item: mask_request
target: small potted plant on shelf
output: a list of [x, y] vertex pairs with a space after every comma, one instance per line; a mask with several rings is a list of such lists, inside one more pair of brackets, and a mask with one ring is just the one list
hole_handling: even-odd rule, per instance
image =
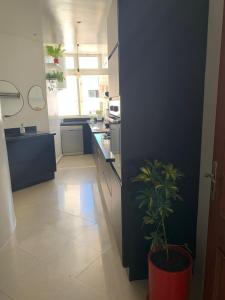
[[49, 82], [50, 83], [49, 88], [48, 86], [49, 91], [53, 91], [56, 87], [60, 89], [61, 88], [60, 84], [62, 84], [65, 80], [64, 73], [62, 72], [57, 71], [53, 71], [51, 72], [50, 72], [46, 74], [46, 78]]
[[60, 44], [56, 46], [55, 47], [50, 45], [48, 45], [46, 46], [47, 52], [48, 55], [54, 58], [54, 64], [59, 64], [59, 58], [62, 57], [65, 52], [65, 49], [62, 49], [62, 45]]
[[188, 300], [192, 273], [192, 257], [185, 247], [168, 244], [167, 233], [167, 219], [174, 213], [173, 208], [173, 201], [182, 200], [179, 194], [178, 183], [182, 176], [181, 172], [175, 168], [172, 164], [166, 164], [156, 161], [146, 161], [145, 166], [140, 168], [140, 173], [131, 181], [141, 183], [142, 187], [138, 192], [137, 200], [140, 201], [139, 207], [144, 210], [143, 222], [145, 226], [149, 226], [149, 235], [144, 237], [151, 242], [151, 246], [148, 258], [149, 277], [148, 282], [149, 293], [148, 300]]

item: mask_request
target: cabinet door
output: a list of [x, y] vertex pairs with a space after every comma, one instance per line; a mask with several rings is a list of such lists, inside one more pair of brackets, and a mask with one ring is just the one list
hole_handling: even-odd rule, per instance
[[121, 183], [115, 173], [114, 172], [112, 179], [112, 196], [111, 215], [111, 221], [117, 244], [121, 254], [122, 252], [122, 218], [121, 199]]
[[74, 126], [74, 128], [69, 128], [65, 130], [61, 130], [62, 148], [63, 154], [67, 155], [74, 154], [83, 154], [83, 148], [84, 150], [83, 143], [83, 127], [81, 126]]
[[92, 139], [92, 135], [91, 128], [90, 130], [89, 124], [84, 124], [83, 127], [83, 142], [84, 150], [84, 154], [90, 154], [94, 153], [92, 151], [92, 144], [91, 144], [92, 142], [91, 137]]
[[53, 176], [56, 169], [55, 153], [54, 136], [52, 135], [41, 135], [31, 138], [23, 139], [19, 139], [12, 142], [7, 142], [7, 148], [9, 163], [10, 173], [13, 191], [33, 184], [41, 182], [48, 178]]
[[109, 73], [109, 96], [112, 97], [117, 97], [120, 95], [119, 88], [119, 56], [118, 47], [117, 47], [114, 53], [111, 57], [109, 61], [108, 71]]
[[92, 135], [92, 150], [96, 165], [97, 168], [97, 147], [94, 135]]
[[111, 220], [112, 198], [112, 169], [110, 163], [105, 162], [103, 173], [104, 175], [104, 196], [108, 213]]
[[108, 56], [110, 56], [118, 41], [118, 15], [117, 0], [112, 0], [112, 2], [109, 13], [107, 24], [108, 42]]

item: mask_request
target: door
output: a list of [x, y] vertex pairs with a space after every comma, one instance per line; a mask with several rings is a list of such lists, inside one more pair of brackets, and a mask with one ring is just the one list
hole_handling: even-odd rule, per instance
[[218, 92], [218, 96], [217, 111], [215, 132], [213, 173], [209, 176], [212, 180], [212, 186], [209, 221], [208, 241], [206, 265], [205, 287], [204, 292], [204, 300], [225, 300], [225, 13], [224, 15], [221, 53], [220, 70]]

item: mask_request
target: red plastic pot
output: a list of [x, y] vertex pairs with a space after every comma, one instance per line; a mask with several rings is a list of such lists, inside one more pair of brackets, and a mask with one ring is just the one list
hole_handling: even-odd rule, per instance
[[59, 59], [58, 58], [54, 58], [54, 64], [59, 64]]
[[148, 262], [149, 272], [149, 278], [148, 285], [149, 291], [148, 300], [188, 300], [189, 296], [192, 273], [193, 261], [191, 256], [184, 248], [177, 246], [169, 246], [169, 248], [179, 252], [184, 255], [188, 258], [190, 263], [188, 267], [184, 270], [179, 272], [170, 272], [163, 270], [159, 268], [152, 262], [151, 257], [153, 253], [149, 254]]

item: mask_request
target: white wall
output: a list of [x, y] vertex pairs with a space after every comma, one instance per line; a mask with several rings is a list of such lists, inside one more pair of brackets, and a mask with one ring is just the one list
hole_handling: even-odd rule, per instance
[[59, 161], [62, 156], [61, 138], [60, 127], [61, 120], [59, 116], [58, 107], [57, 91], [54, 91], [50, 92], [47, 90], [48, 107], [49, 119], [49, 129], [51, 133], [55, 133], [55, 146], [56, 158], [57, 162]]
[[16, 224], [15, 219], [13, 204], [10, 177], [9, 173], [8, 160], [4, 135], [2, 118], [1, 117], [1, 110], [0, 112], [0, 249], [4, 245], [9, 238], [11, 234], [14, 230]]
[[9, 237], [15, 227], [15, 221], [9, 172], [7, 155], [3, 127], [18, 127], [22, 122], [25, 125], [37, 125], [39, 130], [48, 131], [49, 127], [47, 109], [40, 112], [33, 111], [28, 105], [27, 96], [28, 91], [32, 85], [38, 85], [42, 87], [43, 91], [46, 95], [44, 64], [41, 25], [41, 15], [39, 7], [39, 1], [33, 0], [9, 0], [0, 2], [0, 79], [9, 81], [16, 85], [24, 97], [25, 104], [23, 110], [17, 116], [6, 119], [3, 124], [2, 119], [0, 119], [0, 248]]
[[45, 74], [41, 24], [41, 14], [39, 5], [39, 1], [33, 0], [8, 0], [6, 1], [1, 1], [0, 18], [0, 79], [9, 81], [16, 85], [22, 94], [23, 95], [25, 104], [23, 110], [16, 116], [5, 119], [4, 124], [5, 128], [19, 127], [22, 122], [25, 126], [36, 125], [40, 131], [48, 131], [49, 129], [47, 108], [41, 111], [33, 111], [28, 104], [27, 94], [31, 86], [38, 85], [42, 88], [46, 98]]
[[197, 293], [194, 299], [201, 299], [201, 294], [203, 286], [204, 277], [205, 261], [207, 242], [208, 221], [210, 197], [210, 180], [205, 178], [204, 174], [211, 172], [213, 156], [215, 122], [218, 84], [220, 57], [222, 31], [223, 11], [223, 0], [210, 0], [209, 20], [208, 31], [208, 40], [207, 59], [205, 88], [204, 111], [203, 127], [202, 146], [201, 164], [200, 179], [199, 200], [198, 222], [197, 237], [197, 254], [195, 276], [195, 290]]

